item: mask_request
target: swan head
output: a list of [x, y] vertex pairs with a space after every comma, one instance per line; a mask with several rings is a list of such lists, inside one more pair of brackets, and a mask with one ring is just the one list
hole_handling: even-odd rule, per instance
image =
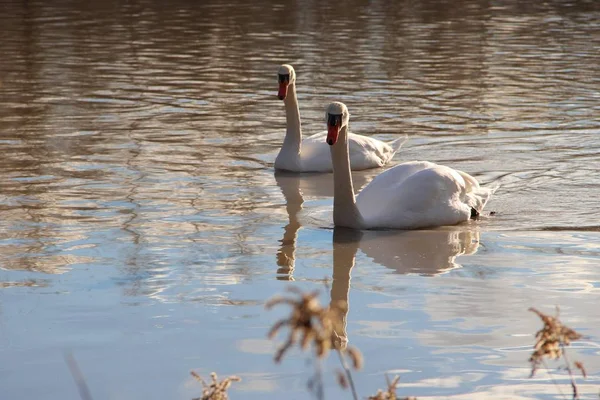
[[333, 102], [328, 105], [326, 111], [327, 131], [328, 131], [326, 140], [329, 145], [333, 145], [338, 141], [339, 132], [343, 127], [348, 125], [350, 115], [346, 106], [346, 105], [340, 102]]
[[278, 97], [281, 101], [286, 99], [288, 86], [295, 81], [295, 70], [290, 64], [284, 64], [279, 67], [278, 72], [278, 80], [279, 86]]

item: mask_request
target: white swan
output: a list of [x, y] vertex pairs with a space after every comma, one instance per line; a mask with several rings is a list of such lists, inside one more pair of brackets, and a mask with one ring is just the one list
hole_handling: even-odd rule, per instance
[[[296, 93], [295, 83], [296, 75], [292, 66], [285, 64], [278, 69], [279, 92], [278, 90], [278, 98], [284, 101], [286, 113], [286, 135], [281, 149], [275, 160], [274, 169], [296, 172], [328, 172], [332, 171], [331, 159], [326, 148], [322, 144], [328, 132], [324, 131], [302, 139], [300, 115]], [[352, 171], [380, 167], [389, 162], [406, 140], [406, 135], [389, 143], [369, 137], [349, 133], [350, 163]]]
[[348, 155], [348, 133], [349, 114], [346, 106], [339, 102], [333, 102], [327, 108], [326, 114], [328, 127], [327, 142], [330, 146], [334, 177], [334, 206], [333, 213], [334, 225], [356, 229], [413, 229], [455, 224], [466, 221], [480, 213], [494, 190], [480, 187], [476, 179], [464, 172], [425, 161], [416, 161], [403, 163], [387, 170], [375, 177], [355, 198], [354, 193]]

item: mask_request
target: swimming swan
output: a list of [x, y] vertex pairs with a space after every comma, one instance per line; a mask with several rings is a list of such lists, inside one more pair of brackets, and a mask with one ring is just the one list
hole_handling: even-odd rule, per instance
[[[274, 166], [276, 170], [284, 170], [294, 172], [332, 172], [331, 159], [326, 148], [322, 144], [328, 132], [324, 131], [302, 139], [300, 115], [296, 93], [295, 81], [296, 75], [292, 66], [285, 64], [278, 69], [279, 90], [278, 95], [279, 99], [284, 101], [286, 113], [286, 135], [280, 151], [276, 158]], [[400, 138], [388, 143], [369, 137], [349, 133], [350, 163], [352, 170], [361, 170], [380, 167], [390, 161], [406, 140], [405, 134]]]
[[391, 168], [376, 176], [355, 198], [350, 168], [350, 159], [348, 154], [349, 140], [348, 132], [349, 116], [348, 109], [343, 103], [333, 102], [327, 107], [326, 114], [328, 131], [326, 140], [330, 147], [334, 179], [334, 200], [333, 215], [334, 225], [356, 229], [414, 229], [456, 224], [470, 219], [480, 213], [494, 190], [481, 187], [475, 178], [463, 172], [444, 166], [425, 161], [415, 161], [403, 163]]

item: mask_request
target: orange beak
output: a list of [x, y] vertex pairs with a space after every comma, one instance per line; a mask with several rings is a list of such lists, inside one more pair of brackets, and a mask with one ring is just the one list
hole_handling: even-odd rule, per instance
[[327, 138], [326, 140], [329, 145], [333, 145], [337, 142], [339, 133], [339, 127], [336, 125], [328, 125], [328, 129]]
[[288, 82], [281, 82], [279, 85], [278, 98], [281, 100], [285, 100], [287, 93]]

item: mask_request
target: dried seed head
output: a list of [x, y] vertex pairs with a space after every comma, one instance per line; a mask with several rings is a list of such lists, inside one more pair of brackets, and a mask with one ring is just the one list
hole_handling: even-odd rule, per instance
[[580, 339], [582, 335], [561, 323], [558, 318], [558, 307], [556, 316], [553, 317], [543, 313], [533, 307], [528, 310], [537, 314], [545, 325], [535, 334], [536, 342], [534, 346], [534, 350], [529, 359], [532, 366], [531, 377], [535, 374], [538, 366], [542, 361], [544, 357], [555, 359], [560, 358], [563, 353], [563, 347], [568, 345], [573, 341]]
[[580, 370], [584, 378], [587, 378], [587, 374], [584, 366], [582, 362], [578, 361], [574, 362], [575, 367]]
[[210, 385], [205, 382], [195, 371], [191, 371], [191, 375], [201, 383], [203, 387], [202, 395], [203, 396], [192, 400], [228, 400], [228, 396], [227, 391], [233, 382], [241, 381], [241, 377], [233, 376], [228, 377], [219, 383], [217, 375], [214, 371], [210, 374], [212, 383]]
[[342, 371], [338, 370], [336, 370], [336, 375], [337, 381], [341, 388], [343, 389], [347, 389], [349, 386], [346, 376]]
[[[396, 391], [396, 387], [401, 377], [397, 376], [390, 382], [389, 378], [386, 374], [387, 391], [385, 391], [378, 389], [377, 393], [373, 396], [368, 397], [368, 400], [401, 400], [397, 396]], [[416, 400], [416, 397], [406, 397], [402, 400]]]
[[341, 319], [347, 306], [346, 302], [337, 302], [325, 308], [321, 306], [318, 300], [319, 291], [305, 293], [292, 286], [289, 291], [296, 295], [294, 298], [276, 296], [267, 302], [265, 307], [270, 308], [279, 304], [290, 304], [291, 310], [289, 317], [276, 322], [267, 334], [269, 338], [273, 339], [284, 326], [289, 328], [288, 339], [275, 355], [275, 362], [280, 361], [289, 348], [298, 343], [301, 349], [306, 350], [311, 343], [318, 358], [326, 357], [331, 348], [338, 348], [333, 341], [337, 327], [341, 326]]
[[352, 363], [352, 365], [355, 370], [359, 370], [362, 369], [363, 363], [363, 357], [360, 351], [355, 347], [350, 346], [346, 350], [347, 353]]

